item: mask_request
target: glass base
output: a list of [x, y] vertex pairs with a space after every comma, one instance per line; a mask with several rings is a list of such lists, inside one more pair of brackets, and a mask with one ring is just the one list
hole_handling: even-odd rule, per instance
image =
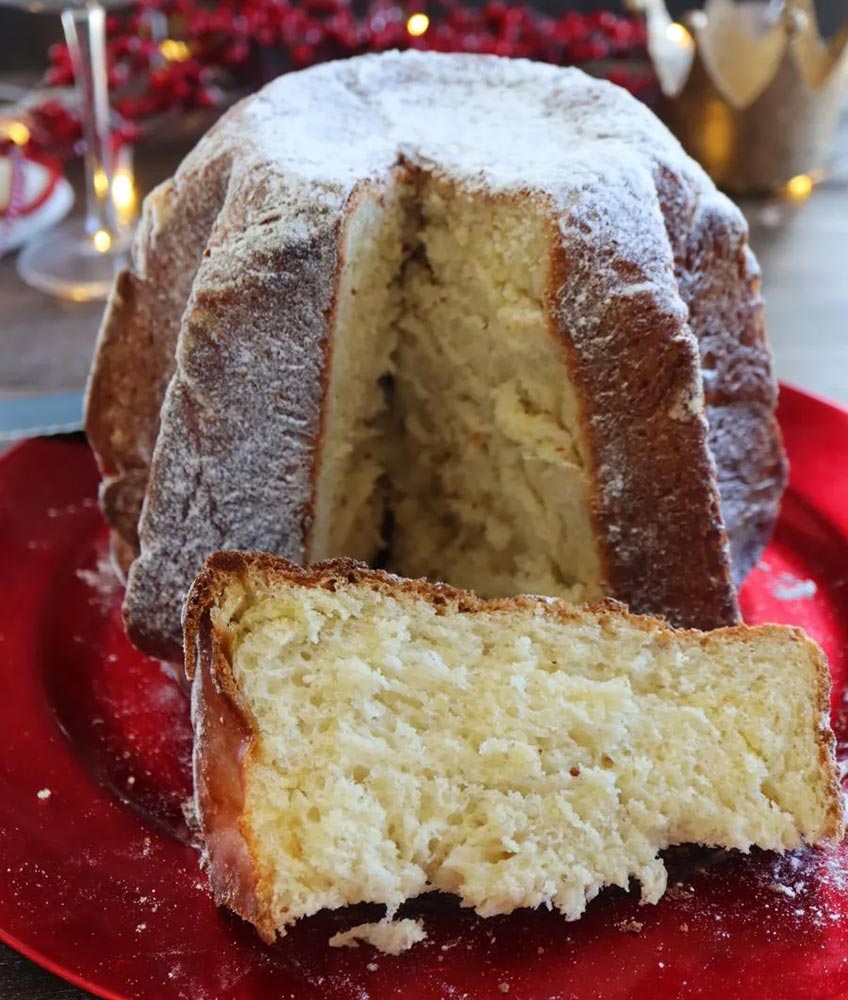
[[25, 283], [54, 296], [74, 301], [106, 300], [115, 276], [119, 270], [127, 265], [131, 239], [129, 234], [110, 239], [105, 230], [98, 234], [100, 249], [85, 231], [83, 219], [71, 219], [37, 236], [24, 247], [18, 256], [18, 272]]

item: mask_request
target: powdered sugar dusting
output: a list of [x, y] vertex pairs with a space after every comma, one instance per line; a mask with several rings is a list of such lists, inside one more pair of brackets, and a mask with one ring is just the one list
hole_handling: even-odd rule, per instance
[[[720, 274], [731, 338], [760, 307], [738, 265], [745, 240], [745, 223], [653, 115], [623, 91], [571, 69], [492, 57], [409, 52], [365, 56], [282, 76], [227, 115], [191, 158], [194, 175], [207, 160], [216, 191], [226, 182], [226, 197], [207, 241], [205, 222], [183, 227], [189, 243], [179, 252], [181, 288], [194, 277], [176, 352], [177, 369], [163, 406], [154, 477], [140, 529], [142, 554], [130, 575], [127, 605], [135, 637], [158, 655], [179, 655], [181, 600], [206, 555], [219, 548], [265, 549], [301, 561], [310, 529], [314, 449], [321, 432], [323, 379], [340, 236], [353, 194], [362, 183], [388, 184], [402, 162], [480, 192], [521, 194], [558, 220], [564, 256], [574, 265], [560, 294], [560, 319], [579, 350], [610, 367], [606, 384], [592, 391], [600, 493], [618, 593], [638, 609], [666, 613], [674, 621], [707, 626], [731, 621], [736, 611], [722, 534], [706, 529], [717, 521], [717, 498], [707, 444], [697, 343], [686, 321], [697, 311], [696, 277], [718, 256], [736, 271]], [[641, 353], [653, 371], [675, 372], [660, 401], [660, 412], [675, 417], [667, 451], [690, 456], [693, 472], [685, 499], [669, 491], [653, 526], [643, 517], [664, 485], [643, 444], [638, 450], [621, 414], [620, 387], [630, 383], [630, 353]], [[751, 539], [744, 504], [751, 494], [766, 495], [760, 484], [734, 481], [718, 457], [720, 481], [734, 484], [739, 505], [724, 504], [731, 534]], [[149, 241], [180, 240], [180, 229], [161, 211], [150, 225]], [[768, 356], [754, 337], [748, 367], [769, 379]], [[739, 410], [772, 435], [768, 409], [747, 404]], [[693, 246], [674, 246], [668, 234], [676, 211]], [[686, 570], [667, 571], [674, 552], [686, 556]], [[612, 322], [609, 315], [638, 315], [641, 326]], [[182, 193], [168, 202], [173, 215], [187, 212]], [[171, 302], [169, 334], [159, 347], [167, 355], [176, 306]], [[191, 190], [188, 171], [180, 170], [181, 191]], [[152, 260], [151, 247], [140, 247], [139, 259]], [[687, 260], [688, 286], [676, 263]], [[700, 579], [704, 594], [689, 594]]]
[[108, 611], [115, 605], [118, 595], [123, 589], [121, 583], [116, 574], [110, 557], [105, 553], [99, 553], [94, 569], [87, 569], [81, 568], [76, 570], [76, 576], [86, 584], [92, 592], [92, 600], [101, 610]]
[[[643, 150], [683, 161], [679, 145], [648, 110], [618, 88], [593, 80], [579, 71], [526, 61], [474, 55], [407, 52], [371, 55], [318, 66], [279, 78], [242, 106], [240, 120], [234, 118], [245, 159], [260, 163], [285, 176], [349, 189], [363, 178], [381, 176], [401, 157], [490, 189], [507, 187], [561, 193], [567, 202], [586, 183], [594, 188], [605, 173], [614, 176], [622, 164], [644, 170]], [[606, 194], [612, 209], [617, 200], [613, 188]], [[593, 157], [591, 143], [604, 147]], [[457, 127], [458, 108], [462, 109], [462, 127]]]
[[837, 845], [815, 849], [804, 848], [782, 855], [776, 855], [770, 865], [763, 869], [763, 878], [769, 891], [784, 899], [788, 913], [795, 917], [802, 917], [811, 924], [820, 927], [843, 918], [841, 898], [848, 890], [848, 866], [842, 850]]
[[811, 600], [817, 592], [817, 585], [812, 579], [803, 579], [796, 577], [790, 573], [781, 573], [773, 585], [772, 591], [777, 600], [786, 601]]

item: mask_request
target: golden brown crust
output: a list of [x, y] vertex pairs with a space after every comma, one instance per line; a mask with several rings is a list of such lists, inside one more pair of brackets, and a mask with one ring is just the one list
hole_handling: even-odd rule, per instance
[[709, 446], [713, 459], [735, 583], [740, 585], [761, 554], [770, 537], [787, 477], [787, 464], [775, 415], [777, 392], [766, 335], [758, 265], [749, 247], [746, 222], [727, 201], [715, 195], [705, 201], [703, 190], [688, 177], [662, 167], [656, 177], [656, 187], [674, 260], [677, 285], [688, 310], [688, 323], [698, 343], [709, 432]]
[[815, 670], [829, 692], [830, 674], [826, 659], [819, 646], [800, 628], [786, 625], [766, 624], [754, 626], [736, 624], [707, 631], [691, 628], [675, 628], [661, 618], [633, 613], [621, 602], [608, 598], [586, 605], [575, 605], [559, 598], [529, 594], [488, 599], [479, 597], [474, 592], [424, 578], [405, 578], [349, 558], [328, 559], [305, 567], [278, 556], [263, 552], [221, 551], [210, 555], [192, 587], [184, 605], [183, 623], [186, 640], [186, 672], [191, 680], [196, 660], [189, 638], [196, 635], [201, 617], [233, 582], [252, 588], [250, 577], [259, 578], [266, 587], [279, 584], [335, 590], [342, 586], [364, 585], [387, 596], [410, 595], [437, 606], [454, 605], [454, 610], [464, 613], [537, 609], [565, 624], [585, 619], [588, 614], [602, 623], [623, 622], [654, 636], [689, 637], [705, 644], [720, 644], [724, 639], [790, 635], [815, 654]]
[[139, 279], [129, 270], [118, 275], [104, 315], [86, 396], [85, 429], [103, 477], [100, 493], [101, 511], [111, 530], [112, 557], [117, 570], [124, 579], [139, 549], [137, 526], [147, 480], [147, 464], [155, 442], [155, 431], [158, 426], [158, 407], [171, 359], [167, 358], [165, 371], [155, 361], [145, 332], [147, 325], [139, 304]]
[[[589, 239], [573, 238], [567, 252], [557, 236], [560, 220], [551, 219], [553, 257], [549, 314], [566, 351], [570, 376], [578, 391], [581, 423], [591, 456], [592, 510], [608, 591], [637, 612], [664, 615], [672, 624], [707, 629], [738, 622], [739, 613], [705, 421], [687, 412], [678, 420], [670, 414], [679, 401], [699, 390], [701, 377], [696, 346], [681, 313], [663, 309], [652, 289], [635, 295], [627, 289], [645, 283], [645, 274], [622, 260], [613, 263], [621, 282], [606, 283], [597, 293], [606, 303], [587, 303], [587, 310], [603, 308], [603, 338], [577, 337], [559, 303], [580, 296], [585, 303], [589, 276], [599, 265], [598, 250]], [[614, 488], [616, 478], [625, 482], [625, 488]]]
[[822, 723], [817, 732], [818, 757], [821, 771], [827, 775], [827, 788], [829, 807], [821, 836], [825, 839], [836, 841], [843, 839], [845, 832], [845, 814], [840, 773], [836, 758], [836, 739], [830, 724], [831, 704], [831, 678], [829, 665], [822, 649], [806, 635], [805, 631], [795, 628], [794, 630], [796, 640], [803, 642], [813, 658], [817, 680], [817, 707]]
[[259, 896], [256, 859], [243, 825], [245, 785], [257, 729], [250, 711], [243, 703], [232, 677], [231, 649], [227, 632], [213, 625], [210, 612], [218, 595], [208, 592], [209, 600], [193, 623], [191, 646], [186, 648], [186, 657], [199, 664], [192, 690], [192, 721], [195, 737], [193, 752], [193, 774], [196, 812], [203, 840], [203, 862], [208, 872], [216, 904], [227, 906], [255, 925], [263, 939], [270, 943], [274, 940], [275, 932], [267, 904]]
[[[290, 189], [268, 175], [249, 173], [232, 179], [183, 318], [178, 345], [178, 365], [163, 403], [158, 441], [139, 529], [141, 552], [129, 574], [123, 613], [131, 641], [150, 655], [179, 661], [182, 654], [180, 609], [193, 579], [210, 551], [253, 547], [303, 562], [310, 521], [311, 473], [322, 405], [320, 382], [324, 362], [322, 347], [328, 333], [324, 316], [331, 304], [343, 191], [307, 188], [292, 180]], [[285, 203], [301, 211], [284, 237], [264, 222]], [[234, 234], [270, 232], [267, 244], [234, 239]]]
[[[775, 387], [762, 334], [762, 303], [741, 217], [641, 108], [627, 107], [624, 97], [564, 71], [486, 58], [396, 55], [356, 59], [310, 74], [357, 78], [357, 65], [371, 69], [344, 93], [366, 101], [376, 78], [401, 95], [412, 79], [430, 80], [432, 93], [455, 72], [481, 89], [513, 72], [546, 75], [534, 110], [604, 124], [586, 131], [596, 150], [609, 149], [609, 163], [578, 157], [578, 178], [555, 156], [531, 195], [559, 204], [552, 232], [553, 280], [549, 297], [552, 331], [566, 346], [570, 376], [580, 389], [596, 538], [610, 591], [638, 611], [662, 614], [674, 623], [708, 628], [739, 620], [730, 563], [738, 584], [762, 549], [775, 518], [786, 469], [773, 415]], [[346, 214], [362, 186], [406, 167], [396, 145], [385, 147], [376, 166], [331, 182], [320, 171], [304, 186], [274, 134], [289, 122], [310, 137], [314, 116], [305, 125], [287, 88], [307, 78], [293, 73], [253, 99], [209, 135], [156, 197], [167, 206], [160, 220], [152, 198], [133, 273], [121, 276], [105, 321], [89, 395], [87, 427], [104, 475], [103, 510], [116, 535], [115, 557], [125, 571], [140, 547], [136, 525], [144, 494], [148, 513], [140, 531], [142, 555], [131, 573], [126, 616], [135, 643], [154, 656], [179, 655], [179, 604], [206, 554], [226, 546], [265, 548], [299, 559], [308, 552], [332, 347], [335, 294]], [[174, 366], [174, 347], [188, 290], [192, 289], [177, 352], [193, 373], [159, 409]], [[688, 411], [701, 384], [697, 340], [705, 373], [715, 376], [707, 394], [707, 417]], [[484, 199], [496, 190], [523, 191], [523, 184], [492, 187], [485, 171], [465, 178]], [[196, 256], [201, 252], [227, 258], [204, 287]], [[244, 425], [257, 422], [247, 403], [259, 398], [264, 441], [246, 435]], [[280, 510], [278, 531], [249, 529], [270, 509]], [[289, 403], [285, 424], [266, 403], [269, 397]], [[245, 137], [243, 123], [262, 119], [262, 135]], [[154, 440], [161, 452], [145, 495]], [[305, 93], [324, 114], [323, 87]], [[192, 493], [203, 495], [200, 513], [190, 520]], [[631, 135], [628, 116], [647, 116]], [[286, 367], [292, 372], [281, 389], [278, 373]], [[221, 290], [239, 286], [235, 301]], [[275, 370], [268, 354], [281, 355]]]
[[217, 125], [182, 165], [176, 176], [158, 187], [147, 197], [134, 251], [132, 268], [119, 272], [105, 310], [86, 393], [85, 430], [105, 482], [101, 508], [113, 534], [113, 556], [124, 576], [139, 550], [138, 522], [159, 427], [160, 408], [175, 365], [175, 348], [182, 315], [205, 243], [223, 199], [229, 176], [229, 154], [214, 149]]
[[99, 501], [104, 518], [112, 530], [112, 554], [114, 562], [124, 580], [139, 550], [138, 527], [138, 513], [141, 509], [147, 487], [148, 475], [147, 469], [124, 467], [118, 475], [104, 475], [99, 492]]

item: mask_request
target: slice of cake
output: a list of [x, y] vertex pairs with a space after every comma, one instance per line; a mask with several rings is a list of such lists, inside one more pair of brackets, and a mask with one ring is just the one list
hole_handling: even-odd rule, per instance
[[401, 579], [343, 559], [304, 569], [274, 556], [230, 552], [213, 555], [194, 585], [185, 607], [186, 669], [193, 682], [195, 801], [215, 898], [251, 921], [268, 941], [301, 916], [365, 901], [385, 904], [390, 911], [430, 888], [449, 892], [484, 916], [546, 904], [575, 920], [602, 887], [640, 882], [643, 901], [656, 903], [667, 885], [660, 850], [681, 843], [784, 850], [842, 836], [841, 802], [828, 713], [829, 674], [821, 650], [798, 629], [775, 626], [726, 628], [709, 633], [673, 630], [659, 621], [630, 615], [614, 604], [583, 610], [552, 599], [520, 597], [488, 601], [446, 586]]

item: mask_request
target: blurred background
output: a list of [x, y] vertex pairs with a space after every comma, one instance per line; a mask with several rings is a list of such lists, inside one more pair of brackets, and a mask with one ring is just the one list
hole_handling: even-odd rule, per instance
[[[58, 18], [34, 17], [22, 10], [0, 8], [0, 67], [7, 71], [33, 69], [45, 66], [48, 45], [62, 38], [62, 30]], [[585, 11], [604, 9], [615, 9], [618, 5], [600, 0], [576, 0], [569, 2], [554, 0], [540, 0], [537, 6], [541, 10], [554, 14], [566, 9]], [[816, 6], [822, 30], [827, 34], [835, 33], [839, 20], [840, 14], [845, 15], [846, 0], [816, 0]], [[667, 6], [672, 16], [679, 17], [694, 6], [691, 0], [670, 0]]]

